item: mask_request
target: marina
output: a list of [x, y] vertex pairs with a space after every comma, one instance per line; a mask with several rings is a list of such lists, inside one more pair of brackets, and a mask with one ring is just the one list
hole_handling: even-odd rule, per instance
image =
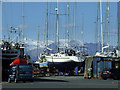
[[[2, 31], [0, 39], [0, 57], [1, 61], [0, 64], [2, 68], [1, 73], [2, 88], [63, 88], [111, 88], [115, 89], [120, 88], [120, 36], [120, 1], [112, 2], [110, 0], [102, 1], [104, 0], [99, 0], [96, 2], [77, 2], [76, 0], [63, 2], [59, 0], [52, 2], [49, 0], [44, 1], [46, 2], [27, 2], [23, 0], [22, 2], [0, 2], [2, 6]], [[31, 87], [28, 86], [31, 85]]]

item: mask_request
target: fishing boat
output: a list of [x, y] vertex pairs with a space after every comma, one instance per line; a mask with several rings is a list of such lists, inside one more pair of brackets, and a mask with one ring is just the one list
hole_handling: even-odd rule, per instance
[[24, 55], [24, 44], [13, 42], [2, 41], [1, 48], [2, 55], [0, 56], [2, 59], [2, 73], [3, 77], [2, 78], [3, 80], [7, 79], [8, 71], [8, 70], [10, 67], [10, 63], [14, 61], [15, 59], [21, 57], [19, 56]]
[[24, 45], [19, 43], [11, 42], [3, 42], [1, 46], [2, 54], [2, 60], [14, 60], [19, 57], [19, 56], [23, 54], [23, 50], [21, 49], [24, 49]]

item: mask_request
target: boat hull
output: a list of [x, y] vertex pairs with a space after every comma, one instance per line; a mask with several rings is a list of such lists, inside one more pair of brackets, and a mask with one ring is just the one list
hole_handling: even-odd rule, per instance
[[71, 62], [83, 62], [84, 61], [84, 57], [80, 57], [72, 56], [58, 57], [48, 56], [46, 58], [48, 62], [55, 62], [58, 63], [56, 62], [60, 63]]
[[74, 71], [75, 67], [79, 66], [80, 67], [84, 66], [84, 58], [80, 57], [72, 56], [60, 57], [56, 57], [48, 56], [50, 57], [46, 57], [48, 63], [48, 67], [52, 68], [50, 69], [56, 68], [54, 69], [58, 69], [59, 72], [69, 72]]
[[51, 70], [55, 68], [56, 69], [60, 72], [66, 72], [71, 73], [69, 72], [74, 72], [74, 69], [77, 67], [82, 68], [80, 67], [84, 67], [84, 62], [48, 62], [48, 66]]

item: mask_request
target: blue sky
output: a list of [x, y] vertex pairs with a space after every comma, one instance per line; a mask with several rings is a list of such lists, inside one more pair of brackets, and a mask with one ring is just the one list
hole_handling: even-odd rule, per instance
[[[25, 2], [24, 5], [24, 12], [25, 20], [24, 18], [25, 23], [24, 32], [26, 38], [29, 38], [33, 40], [37, 40], [38, 31], [37, 27], [40, 26], [40, 40], [43, 41], [44, 39], [44, 28], [46, 31], [45, 27], [46, 15], [46, 2]], [[77, 39], [82, 41], [81, 33], [82, 29], [82, 18], [84, 15], [84, 41], [87, 42], [91, 43], [95, 42], [95, 35], [96, 25], [94, 22], [96, 21], [97, 13], [98, 2], [77, 2], [76, 5], [76, 37]], [[8, 35], [8, 28], [11, 26], [15, 27], [23, 25], [22, 24], [22, 3], [20, 2], [4, 2], [2, 8], [2, 22], [3, 30], [2, 35]], [[117, 39], [116, 35], [117, 29], [117, 3], [115, 2], [110, 2], [110, 36], [110, 44], [115, 45], [116, 45]], [[49, 2], [48, 5], [48, 10], [49, 14], [48, 18], [49, 32], [49, 39], [51, 40], [55, 40], [56, 26], [56, 12], [55, 10], [56, 6], [56, 2]], [[64, 39], [66, 37], [65, 35], [66, 29], [67, 31], [66, 25], [67, 27], [67, 15], [59, 15], [59, 29], [60, 39]], [[69, 26], [70, 34], [70, 39], [73, 39], [74, 35], [73, 33], [74, 29], [73, 24], [74, 26], [74, 2], [70, 2], [70, 17], [69, 21], [70, 27]], [[59, 5], [59, 13], [62, 14], [67, 14], [67, 2], [60, 2]], [[106, 4], [105, 2], [101, 5], [103, 5], [103, 30], [105, 29], [104, 26], [106, 10]], [[51, 14], [52, 13], [54, 14]]]

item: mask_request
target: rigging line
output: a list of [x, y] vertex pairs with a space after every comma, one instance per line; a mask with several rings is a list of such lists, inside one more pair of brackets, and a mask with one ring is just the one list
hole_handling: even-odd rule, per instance
[[120, 50], [120, 32], [119, 23], [120, 25], [119, 18], [120, 15], [119, 14], [120, 5], [120, 1], [117, 0], [117, 21], [118, 33], [118, 37], [117, 35], [118, 40], [117, 45], [118, 43], [118, 50]]
[[[6, 10], [7, 7], [7, 5], [5, 9], [4, 12], [5, 20], [4, 20], [6, 24], [5, 28], [6, 26], [5, 30], [6, 29], [8, 37], [8, 41], [10, 41], [10, 35], [8, 25], [9, 27], [8, 22], [8, 15], [7, 17], [8, 13], [6, 12], [7, 8]], [[2, 4], [2, 2], [0, 3]], [[2, 7], [0, 8], [2, 9]], [[3, 5], [1, 5], [1, 6], [2, 6]], [[1, 11], [2, 11], [3, 10], [1, 10]], [[2, 29], [3, 31], [3, 28]], [[2, 33], [3, 33], [3, 32], [2, 31]], [[1, 33], [1, 35], [2, 35], [2, 34]]]
[[39, 37], [40, 35], [39, 36], [40, 30], [40, 26], [38, 26], [38, 35], [37, 48], [37, 55], [39, 58], [39, 53], [40, 41]]
[[98, 5], [97, 16], [98, 16], [97, 19], [97, 23], [98, 29], [97, 27], [98, 31], [97, 29], [98, 35], [97, 33], [98, 43], [98, 51], [100, 51], [100, 4], [99, 0], [98, 1]]
[[[66, 16], [64, 21], [65, 23], [63, 27], [64, 27], [65, 31], [65, 42], [64, 47], [67, 47], [66, 43], [67, 45], [67, 24], [68, 26], [67, 18], [68, 20], [67, 15], [67, 10], [68, 8], [65, 9]], [[66, 4], [65, 4], [66, 6], [68, 5]]]
[[44, 30], [43, 33], [43, 39], [45, 47], [47, 47], [47, 27], [46, 29], [47, 25], [47, 6], [48, 0], [47, 0], [46, 7], [46, 15], [45, 22], [43, 30]]
[[82, 16], [82, 30], [81, 34], [82, 34], [83, 45], [81, 46], [84, 46], [84, 13]]
[[46, 25], [46, 20], [45, 18], [45, 23], [43, 28], [44, 32], [44, 37], [43, 35], [44, 41], [45, 47], [46, 45], [46, 41], [45, 43], [46, 39], [45, 37], [46, 27], [45, 29]]
[[[110, 45], [110, 4], [111, 3], [107, 2], [108, 4], [107, 13], [108, 11], [108, 18], [107, 22], [108, 26], [108, 45]], [[111, 48], [108, 48], [108, 52], [109, 50]]]
[[[97, 36], [98, 35], [98, 8], [97, 8], [97, 16], [95, 21], [94, 24], [95, 23], [96, 28], [95, 28], [95, 39], [94, 39], [96, 44], [96, 47], [95, 49], [97, 53], [98, 50], [97, 50], [97, 46], [99, 46], [97, 45], [98, 37]], [[99, 1], [98, 1], [98, 5], [99, 5]], [[99, 7], [99, 6], [98, 7]]]
[[72, 35], [73, 33], [72, 38], [73, 41], [74, 39], [74, 4], [72, 10], [73, 11], [72, 16], [73, 16], [72, 19], [73, 24], [72, 29]]
[[98, 21], [100, 20], [99, 13], [100, 12], [99, 9], [100, 9], [99, 6], [100, 8], [99, 3], [100, 5], [99, 0], [98, 1], [97, 14], [96, 24], [96, 28], [95, 39], [96, 44], [97, 43], [96, 47], [96, 51], [99, 51], [100, 50], [100, 46], [99, 43], [100, 45], [99, 33], [100, 33], [99, 30], [100, 27], [99, 26], [100, 22]]
[[[82, 44], [83, 42], [82, 46], [84, 47], [84, 13], [82, 16], [82, 33], [81, 31], [82, 37], [82, 41], [83, 39]], [[82, 51], [83, 53], [83, 48]]]
[[24, 19], [24, 0], [23, 0], [22, 5], [22, 27], [23, 37], [23, 41], [24, 39], [24, 22], [25, 24]]
[[68, 48], [69, 46], [69, 12], [70, 14], [69, 7], [69, 0], [68, 1], [68, 7], [67, 5], [68, 9], [68, 25], [67, 29], [68, 37]]
[[47, 33], [46, 39], [47, 37], [46, 47], [48, 47], [48, 0], [47, 1], [47, 8], [46, 13], [47, 23], [46, 21], [47, 28], [47, 32], [46, 35]]
[[57, 0], [57, 6], [56, 10], [57, 16], [57, 51], [59, 54], [59, 5], [58, 1], [60, 0]]
[[76, 40], [76, 0], [74, 2], [74, 40]]
[[[106, 5], [106, 10], [105, 21], [105, 25], [104, 35], [103, 38], [104, 36], [104, 41], [107, 45], [111, 44], [109, 42], [109, 5], [108, 0], [107, 0]], [[108, 50], [106, 51], [109, 51], [109, 47]]]
[[[95, 40], [96, 46], [95, 49], [97, 53], [97, 32], [98, 34], [97, 29], [98, 29], [97, 22], [94, 22], [96, 27], [95, 28]], [[97, 20], [96, 19], [96, 21], [97, 21]]]
[[103, 49], [103, 29], [102, 25], [103, 27], [102, 15], [102, 0], [100, 0], [100, 6], [101, 18], [101, 37], [102, 49], [102, 54], [104, 52]]

